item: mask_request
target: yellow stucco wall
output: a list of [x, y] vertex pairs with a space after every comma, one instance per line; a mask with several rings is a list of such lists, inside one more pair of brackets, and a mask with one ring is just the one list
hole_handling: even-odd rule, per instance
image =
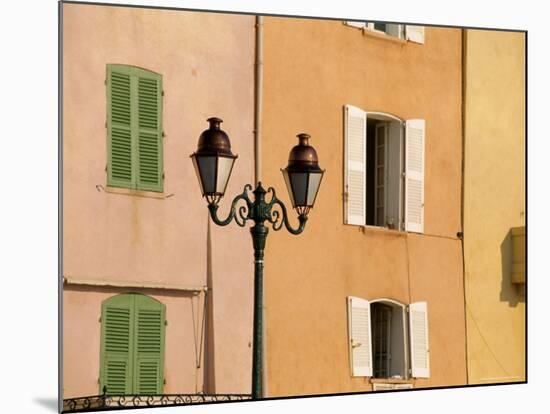
[[512, 251], [511, 228], [525, 225], [525, 35], [521, 33], [472, 30], [466, 30], [465, 101], [465, 177], [464, 210], [465, 282], [467, 314], [468, 362], [469, 384], [520, 381], [525, 379], [525, 302], [519, 288], [512, 284]]
[[[369, 300], [386, 297], [407, 304], [418, 301], [428, 301], [431, 375], [429, 379], [415, 380], [414, 387], [466, 384], [465, 325], [461, 241], [455, 236], [461, 229], [461, 72], [462, 56], [461, 30], [426, 28], [425, 45], [366, 34], [339, 21], [314, 20], [265, 17], [264, 69], [263, 182], [277, 188], [279, 197], [289, 205], [285, 184], [279, 169], [287, 164], [289, 149], [298, 142], [294, 136], [301, 131], [311, 134], [311, 143], [318, 151], [321, 166], [327, 170], [314, 208], [310, 213], [305, 232], [298, 236], [272, 232], [267, 240], [265, 266], [265, 295], [267, 342], [268, 396], [368, 391], [373, 388], [369, 378], [351, 378], [349, 363], [346, 296], [358, 296]], [[346, 103], [370, 111], [390, 112], [403, 119], [422, 118], [426, 121], [425, 235], [343, 224], [343, 107]]]

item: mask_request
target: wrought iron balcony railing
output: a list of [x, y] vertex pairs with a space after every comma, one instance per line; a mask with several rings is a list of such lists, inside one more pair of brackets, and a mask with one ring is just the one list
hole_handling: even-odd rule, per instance
[[252, 398], [250, 394], [160, 394], [158, 395], [100, 395], [63, 399], [63, 413], [94, 411], [100, 411], [112, 409], [118, 409], [162, 406], [175, 406], [195, 404], [236, 401], [248, 400]]

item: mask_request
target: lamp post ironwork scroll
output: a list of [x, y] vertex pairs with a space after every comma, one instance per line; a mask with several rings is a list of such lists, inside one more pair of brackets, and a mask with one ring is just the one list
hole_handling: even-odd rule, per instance
[[220, 127], [221, 119], [215, 117], [207, 119], [211, 126], [200, 135], [197, 151], [191, 155], [197, 174], [203, 197], [207, 200], [210, 217], [215, 224], [225, 226], [234, 221], [243, 228], [248, 220], [254, 223], [250, 228], [254, 251], [254, 301], [253, 334], [252, 399], [262, 398], [262, 334], [263, 284], [264, 251], [270, 224], [274, 232], [279, 230], [284, 226], [293, 236], [303, 232], [308, 218], [309, 211], [313, 207], [324, 172], [319, 166], [317, 154], [314, 148], [309, 145], [309, 134], [298, 134], [299, 143], [290, 150], [288, 166], [282, 170], [293, 207], [298, 213], [298, 227], [294, 227], [290, 224], [286, 207], [277, 197], [273, 186], [266, 190], [259, 181], [255, 189], [250, 184], [246, 184], [242, 193], [234, 198], [227, 217], [222, 220], [218, 215], [219, 203], [225, 192], [236, 156], [231, 152], [230, 139]]

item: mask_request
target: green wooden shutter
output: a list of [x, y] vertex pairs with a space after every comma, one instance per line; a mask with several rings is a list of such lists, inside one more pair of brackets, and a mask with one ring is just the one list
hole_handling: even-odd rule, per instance
[[131, 68], [123, 65], [107, 65], [107, 123], [108, 145], [108, 179], [107, 184], [110, 186], [130, 188], [134, 187], [133, 180], [133, 166], [134, 162], [132, 154], [132, 132], [131, 97], [132, 93]]
[[161, 303], [149, 297], [142, 295], [135, 295], [135, 332], [136, 330], [134, 361], [135, 372], [133, 380], [134, 386], [134, 393], [139, 394], [161, 394], [163, 391], [163, 384], [164, 380], [163, 375], [165, 319], [165, 306]]
[[137, 175], [137, 188], [141, 190], [155, 191], [162, 192], [163, 188], [162, 143], [162, 81], [161, 76], [158, 74], [141, 70], [137, 70], [137, 112], [138, 116], [137, 135], [138, 170]]
[[125, 65], [109, 64], [107, 68], [107, 104], [108, 156], [108, 179], [107, 184], [111, 186], [158, 192], [163, 192], [162, 112], [162, 78], [160, 74], [135, 67]]
[[100, 359], [101, 363], [100, 374], [100, 393], [102, 393], [104, 385], [108, 394], [132, 394], [133, 360], [133, 338], [134, 334], [133, 299], [131, 295], [118, 295], [103, 302], [102, 309], [102, 322], [101, 345]]

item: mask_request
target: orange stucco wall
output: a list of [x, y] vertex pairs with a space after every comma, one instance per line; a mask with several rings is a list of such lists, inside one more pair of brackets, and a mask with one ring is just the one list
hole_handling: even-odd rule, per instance
[[[290, 148], [297, 143], [295, 135], [302, 131], [312, 135], [311, 143], [318, 151], [321, 166], [327, 170], [304, 234], [297, 237], [283, 232], [270, 234], [266, 247], [265, 294], [267, 341], [268, 396], [332, 393], [371, 390], [370, 379], [351, 377], [349, 362], [346, 301], [348, 295], [368, 299], [391, 298], [406, 304], [418, 301], [428, 302], [431, 375], [429, 379], [415, 380], [414, 387], [466, 384], [464, 300], [461, 241], [456, 237], [461, 228], [461, 77], [462, 51], [460, 30], [426, 28], [424, 45], [364, 33], [339, 21], [312, 20], [265, 17], [264, 71], [263, 182], [277, 188], [279, 197], [289, 203], [280, 169], [286, 165]], [[424, 235], [343, 224], [343, 107], [347, 103], [366, 110], [391, 113], [403, 119], [421, 118], [426, 120]]]
[[[126, 282], [130, 288], [96, 288], [84, 285], [66, 286], [64, 292], [63, 384], [65, 397], [92, 395], [98, 393], [99, 361], [99, 318], [102, 300], [119, 292], [138, 291], [150, 294], [166, 304], [168, 323], [166, 341], [165, 392], [180, 393], [203, 391], [204, 364], [196, 371], [192, 302], [204, 299], [163, 289], [142, 290], [130, 286], [153, 282], [158, 285], [207, 286], [207, 272], [211, 272], [212, 301], [211, 332], [206, 341], [212, 345], [209, 350], [211, 393], [247, 393], [250, 388], [252, 317], [252, 273], [251, 244], [247, 232], [235, 226], [208, 229], [206, 202], [202, 199], [189, 155], [195, 150], [199, 134], [207, 128], [206, 117], [220, 116], [239, 156], [228, 187], [228, 195], [240, 192], [245, 183], [252, 181], [253, 163], [253, 97], [254, 17], [246, 16], [130, 8], [63, 4], [63, 275], [70, 279]], [[164, 93], [164, 193], [159, 197], [144, 197], [129, 193], [117, 194], [106, 191], [106, 67], [108, 63], [135, 65], [162, 74]], [[201, 321], [203, 307], [196, 304], [196, 320]], [[208, 248], [207, 237], [210, 230], [211, 239]], [[222, 213], [228, 208], [222, 201]]]

